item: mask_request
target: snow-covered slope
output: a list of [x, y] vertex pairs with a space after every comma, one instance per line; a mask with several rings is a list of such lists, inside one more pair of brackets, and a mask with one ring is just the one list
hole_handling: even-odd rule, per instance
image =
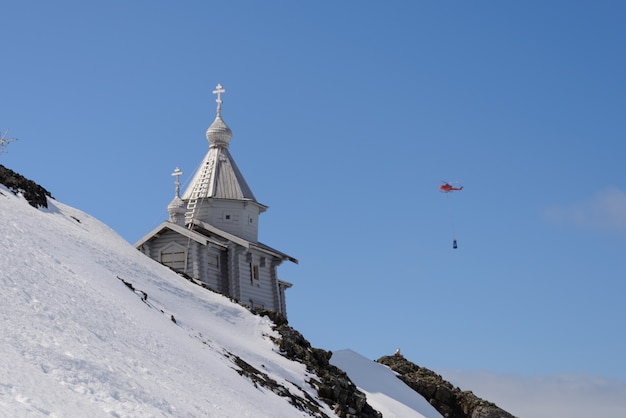
[[[0, 185], [0, 282], [2, 329], [0, 336], [0, 416], [174, 417], [284, 417], [309, 416], [308, 412], [293, 407], [288, 400], [240, 375], [235, 360], [236, 356], [267, 375], [296, 396], [318, 398], [316, 392], [306, 383], [309, 378], [304, 366], [281, 356], [270, 338], [274, 333], [268, 320], [254, 315], [223, 297], [196, 286], [138, 252], [108, 227], [82, 212], [50, 199], [48, 209], [36, 209]], [[325, 403], [318, 401], [324, 414], [335, 416]]]
[[377, 410], [382, 413], [385, 418], [440, 418], [441, 414], [420, 395], [401, 381], [392, 370], [383, 365], [368, 359], [351, 350], [347, 349], [333, 352], [331, 363], [346, 372], [361, 391], [366, 394], [368, 403]]

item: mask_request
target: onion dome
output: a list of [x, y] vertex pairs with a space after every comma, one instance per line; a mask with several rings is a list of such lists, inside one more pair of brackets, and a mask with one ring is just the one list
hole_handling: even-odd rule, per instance
[[184, 214], [186, 210], [186, 206], [184, 201], [178, 196], [176, 196], [170, 203], [167, 207], [169, 213], [172, 214], [180, 214], [182, 209], [182, 211], [183, 215]]
[[221, 94], [227, 92], [219, 83], [213, 93], [217, 95], [217, 114], [215, 119], [206, 132], [206, 137], [209, 142], [210, 146], [223, 147], [227, 147], [232, 137], [232, 131], [221, 118], [221, 107], [222, 103]]
[[226, 147], [229, 143], [232, 138], [232, 132], [230, 128], [226, 125], [218, 114], [218, 115], [212, 124], [211, 124], [206, 133], [207, 140], [208, 140], [211, 146], [221, 146]]

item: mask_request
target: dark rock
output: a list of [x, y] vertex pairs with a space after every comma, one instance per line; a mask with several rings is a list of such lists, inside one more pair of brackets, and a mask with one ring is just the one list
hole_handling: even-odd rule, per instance
[[470, 391], [462, 391], [432, 371], [414, 364], [397, 354], [397, 355], [381, 357], [378, 362], [387, 366], [397, 373], [399, 378], [406, 384], [424, 397], [439, 413], [448, 418], [516, 418], [492, 403], [479, 398]]
[[48, 191], [36, 183], [9, 169], [1, 165], [0, 166], [0, 183], [4, 185], [15, 194], [21, 193], [31, 206], [37, 208], [42, 207], [47, 208], [47, 197], [52, 197]]
[[329, 363], [332, 352], [311, 347], [310, 343], [297, 331], [289, 326], [286, 322], [274, 327], [282, 337], [276, 340], [281, 353], [286, 357], [304, 364], [310, 372], [314, 373], [320, 380], [313, 380], [309, 382], [317, 390], [319, 397], [327, 403], [340, 418], [382, 418], [381, 414], [370, 406], [367, 402], [366, 396], [361, 392], [357, 388], [349, 378], [346, 373]]
[[277, 395], [287, 398], [292, 405], [299, 410], [305, 412], [312, 417], [321, 418], [331, 418], [323, 412], [320, 404], [304, 392], [306, 397], [297, 396], [291, 393], [287, 388], [268, 376], [267, 374], [257, 369], [239, 357], [231, 353], [227, 353], [226, 356], [232, 359], [236, 366], [235, 370], [242, 376], [246, 377], [257, 387], [261, 386], [267, 388]]

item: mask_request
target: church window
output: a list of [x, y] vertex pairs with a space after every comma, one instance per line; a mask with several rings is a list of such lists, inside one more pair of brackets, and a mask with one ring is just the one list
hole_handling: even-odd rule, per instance
[[253, 284], [255, 280], [259, 280], [259, 266], [255, 264], [251, 263], [250, 264], [250, 283]]
[[261, 257], [260, 262], [260, 267], [265, 267], [266, 263], [266, 259], [265, 257]]
[[213, 268], [218, 269], [219, 269], [219, 255], [217, 254], [208, 253], [208, 265]]
[[185, 266], [186, 253], [184, 247], [178, 244], [171, 244], [162, 250], [161, 255], [161, 263], [173, 269], [178, 270], [183, 270]]

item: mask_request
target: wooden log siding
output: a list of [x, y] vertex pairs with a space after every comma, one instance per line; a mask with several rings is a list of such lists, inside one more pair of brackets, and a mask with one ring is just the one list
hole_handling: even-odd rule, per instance
[[228, 250], [228, 270], [227, 274], [228, 280], [228, 295], [238, 300], [242, 300], [241, 299], [239, 280], [240, 272], [239, 265], [239, 259], [243, 249], [235, 244], [230, 242]]
[[175, 242], [171, 242], [171, 243], [164, 247], [158, 255], [160, 262], [165, 265], [169, 267], [178, 271], [184, 270], [186, 261], [186, 250], [184, 246], [179, 244]]
[[269, 268], [270, 272], [270, 283], [274, 284], [272, 286], [274, 305], [274, 310], [277, 312], [283, 314], [286, 318], [286, 311], [284, 308], [284, 294], [285, 293], [281, 294], [280, 283], [278, 277], [277, 266], [283, 261], [274, 257], [272, 257], [267, 260], [266, 264]]
[[285, 288], [278, 280], [277, 267], [282, 263], [283, 258], [254, 245], [250, 246], [246, 241], [232, 237], [228, 244], [215, 241], [207, 235], [203, 241], [171, 229], [164, 228], [158, 230], [153, 237], [143, 242], [138, 248], [148, 256], [160, 262], [165, 250], [168, 255], [167, 261], [170, 265], [178, 258], [184, 253], [185, 267], [176, 265], [178, 271], [183, 271], [195, 279], [204, 282], [209, 288], [233, 298], [243, 304], [253, 308], [265, 308], [286, 315]]
[[155, 258], [152, 254], [152, 246], [150, 241], [147, 241], [141, 245], [140, 250], [142, 253], [153, 259], [155, 259]]
[[287, 315], [286, 302], [286, 294], [285, 296], [286, 287], [282, 285], [278, 282], [277, 284], [278, 288], [279, 300], [279, 308], [277, 311], [283, 315], [286, 319], [288, 319]]
[[227, 296], [229, 293], [229, 264], [228, 259], [229, 261], [229, 255], [227, 251], [220, 251], [220, 257], [219, 264], [220, 262], [219, 279], [218, 277], [219, 285], [219, 291]]
[[204, 221], [213, 226], [227, 232], [240, 237], [242, 236], [241, 220], [242, 216], [242, 210], [238, 208], [234, 208], [221, 202], [209, 199], [199, 202], [195, 218]]
[[202, 276], [201, 273], [201, 256], [202, 252], [198, 248], [199, 244], [195, 241], [191, 241], [189, 246], [188, 257], [188, 266], [187, 273], [195, 279], [200, 280]]
[[258, 241], [258, 228], [259, 208], [250, 204], [247, 208], [245, 208], [243, 213], [244, 219], [244, 223], [242, 233], [242, 237], [249, 241], [254, 242]]
[[227, 262], [223, 260], [223, 251], [220, 250], [209, 245], [204, 252], [204, 261], [203, 263], [205, 271], [201, 280], [205, 283], [212, 289], [224, 294], [228, 294], [228, 288], [223, 285], [227, 282]]
[[173, 244], [177, 244], [184, 248], [187, 253], [187, 263], [190, 263], [189, 252], [186, 250], [188, 245], [188, 238], [180, 235], [173, 231], [165, 231], [160, 237], [160, 239], [150, 241], [143, 244], [144, 249], [144, 253], [150, 257], [162, 263], [161, 256], [162, 252]]
[[233, 207], [231, 202], [221, 202], [216, 199], [207, 199], [199, 202], [197, 207], [195, 219], [201, 220], [215, 227], [239, 237], [252, 242], [256, 242], [258, 238], [258, 220], [261, 210], [258, 205], [249, 203], [241, 207]]
[[[278, 302], [278, 290], [275, 283], [272, 279], [275, 278], [275, 268], [274, 263], [270, 256], [266, 254], [251, 251], [247, 254], [242, 254], [239, 261], [239, 267], [241, 271], [248, 273], [240, 275], [241, 302], [253, 308], [264, 308], [280, 312], [280, 305]], [[264, 265], [260, 262], [263, 256], [266, 260]]]

